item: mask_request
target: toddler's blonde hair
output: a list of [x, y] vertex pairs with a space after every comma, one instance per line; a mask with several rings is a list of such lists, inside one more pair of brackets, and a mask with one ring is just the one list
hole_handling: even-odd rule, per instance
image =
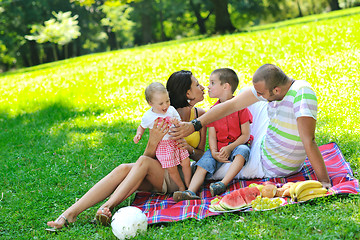
[[150, 103], [153, 96], [157, 93], [168, 93], [167, 90], [164, 85], [158, 82], [152, 82], [145, 90], [145, 97], [147, 102]]

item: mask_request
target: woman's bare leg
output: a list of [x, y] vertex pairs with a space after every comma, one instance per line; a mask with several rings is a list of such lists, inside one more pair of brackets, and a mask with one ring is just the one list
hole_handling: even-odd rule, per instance
[[[100, 208], [108, 208], [111, 210], [118, 205], [137, 190], [141, 188], [143, 191], [146, 186], [148, 191], [153, 190], [161, 191], [162, 189], [164, 178], [164, 170], [161, 165], [157, 160], [145, 156], [141, 156], [131, 169], [131, 170], [127, 176], [116, 189], [110, 197]], [[143, 182], [147, 184], [147, 186], [141, 185]]]
[[[134, 165], [133, 163], [129, 164], [122, 164], [116, 168], [106, 176], [97, 183], [82, 197], [75, 203], [64, 212], [62, 216], [66, 217], [69, 222], [75, 222], [77, 216], [82, 212], [92, 206], [108, 197], [116, 188], [126, 177]], [[65, 224], [65, 219], [61, 218], [56, 222], [52, 220], [46, 224], [52, 227], [60, 228]]]

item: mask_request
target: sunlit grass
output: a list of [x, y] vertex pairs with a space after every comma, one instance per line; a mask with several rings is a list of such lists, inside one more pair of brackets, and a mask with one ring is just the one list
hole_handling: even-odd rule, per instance
[[[44, 235], [45, 221], [52, 220], [102, 177], [122, 162], [134, 162], [141, 154], [146, 144], [146, 137], [136, 145], [131, 141], [143, 113], [148, 109], [143, 92], [146, 86], [153, 81], [165, 83], [172, 72], [182, 69], [190, 69], [204, 86], [208, 86], [208, 77], [213, 70], [220, 67], [229, 67], [234, 69], [240, 77], [240, 88], [251, 84], [252, 75], [258, 67], [265, 63], [277, 63], [291, 78], [309, 80], [317, 94], [319, 105], [317, 139], [319, 145], [332, 141], [336, 141], [355, 172], [360, 172], [360, 158], [359, 127], [360, 111], [358, 105], [360, 101], [360, 8], [339, 12], [350, 16], [329, 19], [321, 21], [293, 25], [278, 23], [279, 28], [209, 38], [200, 40], [179, 41], [80, 57], [38, 66], [0, 75], [0, 172], [2, 200], [0, 202], [0, 238], [46, 238], [52, 235]], [[291, 228], [302, 218], [298, 228], [307, 236], [316, 233], [317, 238], [346, 238], [359, 231], [359, 198], [335, 199], [325, 204], [294, 206], [287, 209], [265, 213], [241, 214], [245, 221], [239, 220], [239, 215], [229, 215], [207, 219], [201, 222], [191, 220], [167, 225], [163, 228], [155, 227], [148, 230], [150, 238], [157, 239], [161, 238], [174, 239], [189, 236], [202, 238], [193, 229], [200, 227], [199, 233], [211, 232], [209, 239], [245, 237], [285, 238], [298, 236]], [[75, 226], [61, 234], [58, 238], [112, 238], [110, 228], [94, 227], [88, 223], [94, 216], [96, 206], [81, 214]], [[350, 224], [341, 223], [335, 232], [327, 222], [336, 222], [333, 218], [336, 213], [344, 202], [343, 216]], [[274, 227], [265, 227], [266, 222], [280, 218], [281, 232]], [[207, 97], [199, 106], [209, 109], [214, 100]], [[322, 218], [320, 225], [315, 224], [309, 229], [306, 224], [315, 218]], [[316, 229], [321, 229], [325, 234], [320, 234]], [[122, 205], [129, 205], [128, 200]]]

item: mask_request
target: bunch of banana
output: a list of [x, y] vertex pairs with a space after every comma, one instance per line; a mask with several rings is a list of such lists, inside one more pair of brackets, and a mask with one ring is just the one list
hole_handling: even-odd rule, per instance
[[305, 181], [301, 181], [297, 182], [290, 187], [290, 195], [293, 201], [297, 202], [298, 201], [306, 201], [313, 198], [325, 196], [327, 192], [327, 189], [322, 187], [322, 185], [319, 181], [311, 180], [307, 180]]

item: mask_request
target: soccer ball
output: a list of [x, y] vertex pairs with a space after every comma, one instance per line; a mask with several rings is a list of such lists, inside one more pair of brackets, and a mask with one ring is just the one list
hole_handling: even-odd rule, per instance
[[132, 237], [136, 237], [137, 233], [145, 232], [147, 228], [148, 223], [147, 222], [147, 218], [143, 212], [138, 208], [130, 206], [121, 208], [113, 215], [111, 224], [112, 230], [115, 236], [119, 239], [124, 239]]

